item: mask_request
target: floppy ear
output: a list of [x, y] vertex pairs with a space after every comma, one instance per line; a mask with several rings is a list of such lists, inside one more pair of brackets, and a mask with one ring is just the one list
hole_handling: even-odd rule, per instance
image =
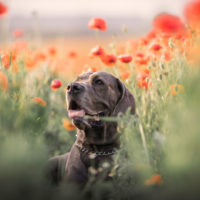
[[119, 79], [115, 79], [117, 80], [117, 85], [119, 90], [121, 94], [121, 95], [113, 111], [113, 116], [117, 116], [120, 113], [125, 114], [128, 108], [130, 108], [130, 114], [135, 114], [135, 101], [133, 96], [125, 86]]

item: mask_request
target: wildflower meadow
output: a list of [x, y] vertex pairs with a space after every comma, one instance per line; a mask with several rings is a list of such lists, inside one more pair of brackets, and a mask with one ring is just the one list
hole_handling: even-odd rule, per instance
[[[18, 29], [8, 35], [6, 40], [0, 44], [0, 186], [0, 200], [17, 199], [117, 199], [199, 199], [200, 169], [200, 143], [200, 46], [200, 0], [191, 0], [185, 7], [183, 11], [184, 19], [178, 17], [168, 13], [162, 13], [156, 16], [151, 25], [151, 30], [140, 37], [131, 37], [120, 40], [114, 37], [106, 38], [101, 36], [110, 28], [103, 16], [91, 18], [84, 27], [94, 33], [93, 38], [78, 41], [67, 39], [48, 39], [41, 42], [38, 38], [28, 39], [24, 30]], [[68, 117], [65, 96], [67, 84], [74, 80], [78, 74], [89, 71], [106, 71], [119, 78], [134, 95], [136, 104], [136, 113], [133, 118], [127, 113], [123, 117], [109, 120], [118, 120], [121, 145], [114, 158], [115, 164], [109, 176], [113, 178], [112, 182], [94, 181], [96, 169], [90, 168], [90, 180], [83, 190], [76, 185], [64, 183], [58, 186], [51, 185], [43, 174], [47, 160], [51, 157], [62, 154], [70, 150], [76, 136], [76, 129]], [[0, 22], [10, 12], [9, 6], [0, 0]], [[127, 31], [124, 27], [120, 34], [125, 35]], [[106, 162], [104, 167], [98, 170], [107, 170]], [[0, 34], [4, 34], [2, 29]]]

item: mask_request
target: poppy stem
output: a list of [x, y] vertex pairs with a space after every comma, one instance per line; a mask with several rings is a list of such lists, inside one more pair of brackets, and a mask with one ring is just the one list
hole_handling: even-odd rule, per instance
[[143, 128], [140, 122], [139, 127], [140, 133], [143, 145], [146, 157], [147, 159], [148, 164], [149, 162], [149, 155], [147, 147], [146, 140]]

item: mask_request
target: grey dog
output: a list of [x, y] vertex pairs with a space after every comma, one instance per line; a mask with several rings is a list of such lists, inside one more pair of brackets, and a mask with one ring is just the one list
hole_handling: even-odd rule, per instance
[[49, 176], [54, 183], [58, 183], [64, 180], [72, 182], [85, 184], [88, 180], [88, 170], [90, 166], [94, 166], [94, 168], [98, 168], [104, 162], [112, 162], [112, 158], [114, 154], [119, 147], [119, 142], [117, 130], [117, 122], [114, 122], [101, 120], [101, 117], [110, 117], [108, 116], [116, 117], [120, 113], [124, 114], [129, 107], [131, 114], [135, 114], [135, 102], [133, 96], [119, 79], [108, 73], [104, 72], [89, 72], [79, 75], [76, 80], [67, 86], [66, 99], [67, 103], [68, 115], [72, 120], [73, 124], [77, 127], [77, 138], [69, 153], [54, 157], [49, 160]]

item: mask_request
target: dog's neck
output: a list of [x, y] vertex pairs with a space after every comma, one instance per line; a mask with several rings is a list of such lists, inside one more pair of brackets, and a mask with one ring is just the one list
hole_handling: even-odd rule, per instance
[[86, 136], [86, 135], [85, 131], [81, 130], [78, 130], [77, 132], [76, 139], [76, 143], [75, 143], [79, 148], [88, 150], [88, 152], [112, 152], [114, 150], [119, 148], [119, 141], [117, 137], [109, 143], [104, 143], [98, 144], [100, 143], [91, 142]]

